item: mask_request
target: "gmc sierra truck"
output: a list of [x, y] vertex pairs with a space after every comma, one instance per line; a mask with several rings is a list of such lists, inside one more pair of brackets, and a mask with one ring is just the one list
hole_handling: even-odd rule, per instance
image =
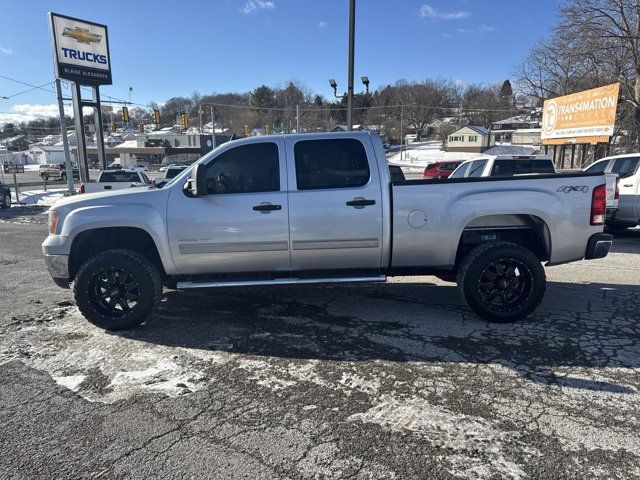
[[358, 282], [383, 282], [392, 275], [434, 275], [457, 284], [469, 307], [481, 317], [492, 322], [509, 322], [525, 317], [541, 302], [545, 288], [545, 272], [542, 264], [552, 265], [607, 256], [613, 238], [603, 233], [606, 205], [606, 188], [603, 173], [550, 174], [533, 176], [410, 180], [392, 180], [380, 137], [368, 131], [255, 137], [224, 143], [160, 188], [146, 187], [83, 195], [62, 200], [49, 211], [49, 235], [42, 245], [46, 264], [56, 284], [68, 288], [71, 282], [78, 309], [91, 323], [112, 330], [131, 328], [149, 319], [160, 300], [164, 287], [182, 289], [209, 287]]

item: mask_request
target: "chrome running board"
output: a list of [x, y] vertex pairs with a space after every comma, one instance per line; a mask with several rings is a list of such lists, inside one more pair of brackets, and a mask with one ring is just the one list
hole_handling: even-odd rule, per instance
[[386, 275], [378, 275], [376, 276], [344, 277], [312, 278], [280, 278], [261, 280], [233, 281], [204, 281], [200, 282], [188, 281], [177, 282], [177, 289], [184, 289], [222, 287], [234, 287], [253, 286], [276, 285], [305, 284], [336, 283], [380, 282], [386, 282]]

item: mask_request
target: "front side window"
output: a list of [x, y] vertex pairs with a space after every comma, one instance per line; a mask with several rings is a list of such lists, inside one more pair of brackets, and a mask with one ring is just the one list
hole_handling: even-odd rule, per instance
[[460, 165], [449, 177], [450, 178], [463, 178], [468, 170], [469, 166], [471, 163], [470, 161], [469, 163], [465, 163]]
[[612, 167], [611, 171], [618, 174], [622, 178], [628, 177], [633, 175], [636, 171], [638, 169], [638, 165], [640, 161], [640, 157], [629, 157], [623, 158], [616, 159]]
[[472, 162], [471, 163], [469, 170], [468, 177], [481, 177], [487, 162], [487, 160], [477, 160]]
[[302, 190], [336, 188], [351, 188], [363, 186], [369, 182], [370, 172], [367, 157], [363, 144], [359, 141], [354, 139], [331, 139], [329, 140], [309, 140], [296, 142], [294, 149], [297, 189]]
[[241, 145], [224, 152], [206, 166], [206, 175], [209, 194], [220, 194], [243, 193], [280, 191], [278, 146], [273, 142], [260, 143]]

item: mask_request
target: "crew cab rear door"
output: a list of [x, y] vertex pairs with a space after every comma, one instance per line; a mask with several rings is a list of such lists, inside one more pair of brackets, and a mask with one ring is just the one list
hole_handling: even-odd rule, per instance
[[383, 218], [383, 210], [380, 178], [370, 136], [355, 135], [304, 140], [286, 139], [288, 171], [289, 213], [292, 269], [296, 271], [313, 270], [365, 269], [379, 269], [381, 265]]

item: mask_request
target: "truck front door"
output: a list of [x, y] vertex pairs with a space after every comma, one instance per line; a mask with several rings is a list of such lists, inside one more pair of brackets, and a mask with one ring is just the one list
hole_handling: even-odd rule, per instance
[[292, 269], [298, 271], [313, 270], [366, 269], [379, 269], [381, 265], [382, 245], [383, 211], [380, 178], [375, 160], [372, 144], [368, 136], [362, 141], [357, 138], [334, 138], [314, 140], [287, 140], [290, 232]]
[[167, 226], [171, 252], [178, 271], [183, 274], [203, 274], [272, 271], [288, 271], [290, 267], [289, 234], [286, 172], [283, 139], [276, 139], [232, 146], [207, 163], [208, 195], [194, 198], [183, 188], [186, 178], [172, 188], [167, 208]]

